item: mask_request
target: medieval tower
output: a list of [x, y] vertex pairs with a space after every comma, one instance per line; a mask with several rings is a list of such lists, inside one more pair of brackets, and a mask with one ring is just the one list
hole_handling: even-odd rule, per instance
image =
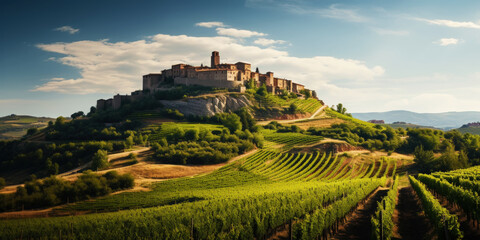
[[220, 59], [219, 52], [215, 51], [212, 52], [211, 61], [211, 66], [209, 67], [213, 68], [216, 68], [220, 63]]

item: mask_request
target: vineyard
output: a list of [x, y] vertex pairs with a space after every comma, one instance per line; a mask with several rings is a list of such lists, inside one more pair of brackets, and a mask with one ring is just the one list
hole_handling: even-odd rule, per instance
[[[472, 234], [466, 231], [470, 225], [477, 226], [480, 219], [480, 186], [477, 181], [480, 177], [480, 167], [427, 175], [408, 176], [397, 159], [386, 157], [362, 159], [345, 154], [308, 149], [324, 139], [319, 136], [314, 136], [307, 133], [277, 132], [270, 130], [262, 130], [265, 140], [265, 146], [208, 174], [168, 180], [152, 184], [149, 191], [122, 193], [62, 206], [56, 210], [68, 216], [22, 219], [0, 220], [0, 239], [90, 239], [94, 238], [111, 239], [249, 239], [348, 239], [356, 236], [348, 226], [357, 224], [372, 239], [393, 239], [403, 235], [401, 226], [406, 220], [396, 216], [395, 212], [403, 198], [399, 192], [410, 185], [414, 192], [415, 202], [425, 215], [427, 221], [435, 228], [434, 237], [440, 239], [468, 239]], [[179, 123], [167, 123], [160, 126], [151, 125], [144, 129], [150, 132], [149, 138], [153, 141], [166, 137], [178, 129], [186, 130], [195, 128], [221, 132], [224, 128], [218, 125]], [[452, 211], [452, 207], [463, 209], [460, 213]], [[367, 221], [358, 220], [363, 216]]]
[[312, 98], [306, 99], [296, 98], [290, 99], [292, 98], [284, 99], [278, 96], [272, 95], [268, 95], [263, 99], [259, 101], [259, 102], [269, 106], [276, 105], [277, 105], [281, 107], [288, 107], [292, 104], [295, 104], [300, 111], [306, 113], [312, 113], [314, 112], [322, 106], [321, 102], [316, 99]]

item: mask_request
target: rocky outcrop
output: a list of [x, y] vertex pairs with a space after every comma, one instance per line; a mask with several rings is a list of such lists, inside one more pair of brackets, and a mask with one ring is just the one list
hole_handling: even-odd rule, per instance
[[212, 116], [218, 113], [228, 112], [232, 112], [240, 109], [240, 108], [249, 106], [251, 103], [245, 95], [213, 95], [215, 96], [210, 96], [191, 98], [180, 100], [168, 101], [170, 100], [159, 100], [166, 108], [176, 109], [186, 116], [191, 115], [208, 116]]

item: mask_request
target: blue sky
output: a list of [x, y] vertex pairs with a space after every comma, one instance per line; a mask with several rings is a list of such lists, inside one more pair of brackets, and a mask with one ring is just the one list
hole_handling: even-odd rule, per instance
[[276, 76], [292, 79], [316, 90], [320, 98], [330, 105], [342, 102], [350, 112], [382, 111], [403, 109], [421, 112], [480, 111], [480, 70], [478, 66], [478, 54], [480, 50], [480, 2], [470, 1], [305, 1], [301, 0], [193, 1], [17, 1], [6, 0], [0, 2], [0, 116], [14, 113], [55, 117], [61, 115], [67, 116], [78, 110], [88, 111], [98, 98], [107, 98], [116, 93], [124, 94], [141, 88], [141, 75], [153, 72], [158, 72], [175, 63], [182, 62], [197, 65], [203, 63], [208, 65], [210, 51], [219, 50], [222, 62], [247, 61], [262, 72], [274, 71]]

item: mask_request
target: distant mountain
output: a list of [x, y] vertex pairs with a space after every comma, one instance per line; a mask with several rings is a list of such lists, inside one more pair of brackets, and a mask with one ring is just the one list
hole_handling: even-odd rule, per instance
[[467, 123], [475, 122], [480, 121], [480, 112], [473, 111], [457, 112], [433, 113], [417, 113], [408, 111], [400, 110], [395, 111], [383, 112], [357, 113], [352, 113], [353, 117], [366, 121], [375, 119], [376, 120], [383, 120], [387, 123], [399, 122], [403, 122], [426, 126], [431, 126], [436, 128], [447, 129], [458, 128]]

